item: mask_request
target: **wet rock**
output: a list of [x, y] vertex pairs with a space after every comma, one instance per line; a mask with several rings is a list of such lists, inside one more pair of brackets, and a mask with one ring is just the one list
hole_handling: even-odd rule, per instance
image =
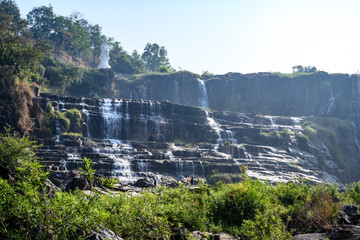
[[59, 189], [53, 182], [48, 179], [46, 179], [45, 182], [45, 191], [51, 196], [53, 196], [55, 193], [56, 192], [60, 191], [59, 190]]
[[350, 240], [356, 240], [360, 239], [360, 227], [355, 225], [332, 225], [319, 229], [318, 232], [320, 234], [325, 234], [326, 238], [323, 239], [338, 240], [343, 240], [341, 239]]
[[0, 178], [7, 180], [9, 180], [9, 182], [13, 182], [14, 180], [14, 178], [12, 176], [10, 171], [6, 168], [1, 165], [0, 166]]
[[115, 233], [108, 229], [103, 227], [99, 227], [101, 228], [97, 231], [92, 231], [91, 236], [87, 237], [86, 240], [121, 240], [123, 239], [115, 234]]
[[196, 240], [230, 240], [234, 240], [239, 239], [239, 238], [231, 236], [231, 235], [224, 233], [214, 233], [206, 232], [194, 231], [193, 230], [192, 235]]
[[343, 205], [345, 206], [341, 206], [340, 209], [340, 210], [344, 211], [347, 215], [352, 216], [356, 214], [358, 214], [358, 207], [354, 205]]
[[173, 239], [176, 240], [185, 240], [188, 234], [189, 234], [189, 230], [186, 228], [174, 228], [173, 230], [172, 228], [173, 235]]
[[325, 233], [310, 233], [306, 234], [298, 234], [293, 237], [293, 240], [327, 240], [329, 239], [326, 235]]
[[140, 178], [142, 179], [138, 179], [134, 185], [134, 186], [143, 188], [154, 187], [155, 185], [154, 186], [154, 181], [153, 179], [145, 178]]
[[77, 189], [77, 188], [81, 190], [90, 190], [91, 188], [91, 186], [89, 182], [85, 177], [81, 176], [76, 176], [78, 177], [73, 178], [73, 180], [67, 184], [65, 190], [68, 191], [73, 191]]
[[343, 205], [345, 206], [341, 206], [339, 212], [339, 223], [344, 224], [354, 224], [354, 225], [358, 224], [360, 219], [360, 215], [358, 211], [358, 207], [354, 205]]

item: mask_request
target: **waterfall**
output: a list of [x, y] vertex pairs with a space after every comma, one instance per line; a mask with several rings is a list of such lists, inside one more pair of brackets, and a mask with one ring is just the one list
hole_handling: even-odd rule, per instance
[[225, 133], [225, 140], [227, 140], [234, 144], [238, 143], [237, 142], [237, 139], [236, 141], [234, 134], [231, 130], [226, 130]]
[[217, 144], [219, 144], [223, 142], [223, 140], [221, 136], [221, 133], [222, 129], [221, 129], [219, 124], [215, 121], [215, 119], [209, 116], [209, 112], [205, 110], [207, 120], [209, 125], [216, 133], [218, 137], [217, 140]]
[[81, 112], [84, 119], [85, 124], [86, 122], [87, 128], [87, 137], [90, 138], [91, 138], [90, 132], [89, 128], [90, 130], [90, 120], [89, 111], [85, 108], [88, 107], [86, 103], [85, 102], [85, 98], [83, 97], [81, 98], [81, 102], [80, 104], [82, 108]]
[[139, 172], [148, 172], [148, 163], [145, 161], [139, 161], [138, 160], [137, 165]]
[[60, 144], [61, 142], [60, 138], [61, 132], [61, 128], [60, 124], [58, 120], [55, 120], [56, 135], [55, 146]]
[[129, 107], [129, 103], [127, 100], [125, 103], [125, 126], [124, 126], [126, 131], [126, 135], [125, 139], [130, 139], [130, 127], [129, 120], [130, 122]]
[[164, 122], [163, 118], [161, 115], [161, 107], [160, 103], [155, 101], [156, 102], [149, 101], [150, 107], [150, 115], [149, 119], [155, 123], [155, 128], [156, 134], [160, 134], [161, 133], [160, 129], [160, 125], [163, 121]]
[[207, 179], [205, 177], [205, 172], [204, 167], [202, 161], [199, 161], [199, 163], [201, 167], [202, 174], [203, 178]]
[[[133, 154], [133, 149], [130, 143], [126, 143], [119, 140], [111, 139], [104, 141], [105, 146], [101, 147], [97, 147], [93, 148], [93, 151], [98, 154], [100, 154], [104, 157], [109, 159], [113, 161], [113, 168], [111, 172], [112, 176], [118, 179], [123, 183], [133, 183], [137, 180], [134, 173], [131, 169], [131, 163], [134, 159]], [[110, 146], [109, 144], [110, 141]]]
[[180, 103], [179, 92], [179, 83], [175, 78], [174, 81], [174, 102], [179, 103]]
[[273, 129], [278, 130], [279, 127], [275, 122], [273, 118], [274, 117], [268, 116], [267, 117], [270, 121], [270, 128]]
[[103, 133], [103, 138], [106, 139], [121, 139], [122, 133], [122, 120], [123, 116], [122, 111], [122, 101], [116, 100], [115, 99], [112, 103], [112, 100], [108, 98], [104, 98], [100, 103], [101, 112], [101, 116], [103, 121], [103, 127], [102, 125]]
[[335, 99], [333, 95], [332, 89], [330, 89], [330, 98], [328, 100], [329, 103], [328, 108], [326, 114], [326, 115], [330, 115], [332, 112], [335, 106]]
[[67, 151], [66, 156], [67, 154], [67, 161], [69, 161], [76, 162], [81, 160], [81, 154], [78, 153], [78, 149], [76, 147], [72, 152]]
[[207, 91], [206, 86], [204, 80], [202, 80], [198, 78], [197, 80], [199, 89], [200, 96], [199, 101], [199, 106], [206, 109], [209, 109], [209, 105]]

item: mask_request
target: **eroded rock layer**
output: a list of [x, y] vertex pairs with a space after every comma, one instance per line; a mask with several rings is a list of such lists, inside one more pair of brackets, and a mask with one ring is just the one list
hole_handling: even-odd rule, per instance
[[300, 137], [304, 131], [301, 124], [307, 119], [297, 117], [271, 116], [213, 111], [171, 103], [150, 100], [94, 99], [67, 97], [61, 97], [54, 95], [44, 94], [35, 100], [46, 111], [57, 111], [64, 112], [77, 108], [81, 113], [81, 131], [83, 136], [75, 136], [65, 132], [69, 130], [60, 119], [54, 118], [50, 121], [52, 134], [38, 139], [45, 145], [37, 153], [42, 157], [45, 165], [59, 175], [65, 175], [82, 164], [81, 157], [88, 157], [92, 159], [97, 173], [107, 176], [115, 176], [123, 182], [134, 183], [139, 179], [150, 179], [157, 174], [179, 179], [192, 174], [209, 180], [217, 174], [226, 175], [239, 174], [241, 168], [246, 166], [251, 177], [272, 181], [292, 181], [302, 179], [313, 181], [346, 182], [360, 179], [354, 169], [358, 166], [357, 137], [347, 144], [350, 158], [344, 158], [345, 166], [340, 162], [324, 142], [303, 142]]

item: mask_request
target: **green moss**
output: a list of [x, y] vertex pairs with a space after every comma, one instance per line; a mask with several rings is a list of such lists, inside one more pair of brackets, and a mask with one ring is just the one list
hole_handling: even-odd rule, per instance
[[67, 131], [69, 130], [70, 126], [70, 121], [65, 115], [65, 113], [58, 110], [55, 110], [55, 116], [56, 120], [59, 120], [61, 124], [66, 130]]
[[303, 134], [300, 132], [296, 132], [295, 135], [297, 140], [298, 146], [301, 149], [305, 151], [308, 151], [309, 149], [309, 143], [310, 141], [308, 136]]
[[62, 136], [73, 136], [82, 137], [83, 136], [82, 133], [67, 132], [61, 133]]
[[[304, 130], [304, 134], [316, 145], [322, 150], [324, 144], [328, 148], [331, 155], [334, 159], [347, 174], [349, 171], [348, 167], [344, 160], [344, 152], [347, 148], [346, 144], [353, 141], [352, 138], [352, 133], [351, 124], [349, 121], [335, 118], [327, 117], [312, 117], [308, 121], [304, 122], [302, 126]], [[317, 154], [319, 163], [323, 163], [325, 157], [320, 156], [322, 155]], [[338, 141], [340, 137], [342, 141]]]

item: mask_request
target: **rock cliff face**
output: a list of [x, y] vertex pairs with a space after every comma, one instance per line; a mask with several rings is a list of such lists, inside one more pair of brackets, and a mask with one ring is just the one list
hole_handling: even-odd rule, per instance
[[[93, 160], [98, 173], [108, 176], [114, 176], [125, 182], [135, 183], [139, 178], [151, 178], [156, 174], [173, 177], [177, 179], [193, 174], [210, 180], [211, 176], [217, 173], [226, 174], [238, 174], [241, 166], [247, 166], [249, 176], [272, 181], [287, 181], [302, 178], [312, 181], [348, 182], [360, 179], [359, 175], [353, 169], [359, 168], [356, 132], [350, 134], [351, 142], [346, 145], [350, 157], [345, 159], [345, 164], [352, 164], [350, 169], [345, 169], [323, 142], [303, 142], [300, 137], [303, 130], [301, 125], [306, 119], [297, 117], [279, 116], [269, 116], [228, 112], [213, 111], [176, 104], [166, 101], [110, 99], [91, 99], [59, 96], [44, 94], [35, 100], [44, 110], [50, 104], [57, 110], [64, 112], [71, 109], [77, 109], [81, 111], [83, 119], [83, 137], [64, 135], [65, 128], [59, 120], [52, 120], [52, 135], [38, 139], [45, 145], [38, 153], [44, 160], [45, 165], [60, 175], [65, 175], [81, 166], [81, 157], [89, 157]], [[199, 106], [211, 105], [210, 91], [203, 88], [197, 98]], [[199, 88], [203, 87], [201, 81], [196, 80]], [[327, 110], [332, 111], [332, 107], [327, 105]]]
[[[125, 92], [120, 90], [117, 97], [121, 98], [144, 99], [178, 102], [185, 105], [206, 107], [201, 103], [204, 93], [202, 89], [205, 85], [209, 108], [215, 110], [286, 116], [332, 116], [344, 118], [351, 118], [359, 113], [360, 82], [358, 76], [354, 75], [340, 74], [328, 74], [324, 71], [306, 75], [291, 76], [269, 73], [244, 74], [236, 73], [231, 73], [209, 77], [202, 82], [197, 75], [185, 72], [166, 75], [153, 75], [141, 78], [140, 80], [129, 83]], [[120, 86], [124, 90], [124, 84]]]

